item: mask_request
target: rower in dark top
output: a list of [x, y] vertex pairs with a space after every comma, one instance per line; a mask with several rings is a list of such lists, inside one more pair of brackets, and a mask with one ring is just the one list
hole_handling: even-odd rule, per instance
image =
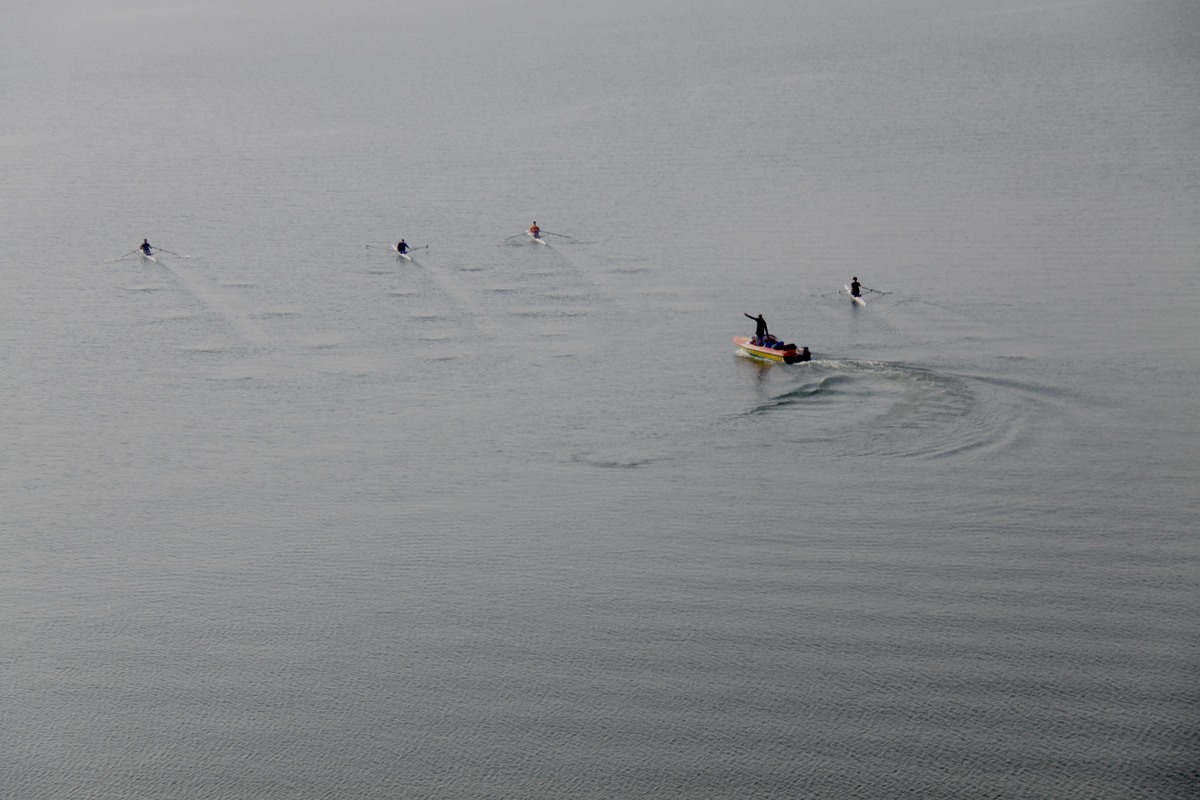
[[141, 246], [140, 244], [140, 249], [144, 255], [149, 256], [152, 254], [152, 247], [145, 238]]
[[861, 285], [858, 280], [857, 276], [855, 276], [852, 281], [850, 285], [850, 292], [853, 297], [861, 297]]
[[767, 325], [761, 313], [756, 317], [743, 313], [746, 317], [756, 321], [755, 345], [756, 344], [761, 346], [768, 335], [769, 335]]
[[406, 254], [410, 249], [404, 239], [401, 239], [396, 247], [397, 251], [401, 254]]

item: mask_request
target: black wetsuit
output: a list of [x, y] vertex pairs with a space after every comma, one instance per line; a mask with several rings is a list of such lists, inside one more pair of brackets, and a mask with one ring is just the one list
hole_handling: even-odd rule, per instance
[[408, 252], [410, 248], [402, 239], [401, 242], [397, 244], [397, 249], [399, 253], [404, 254]]
[[861, 296], [861, 283], [855, 281], [850, 284], [851, 295], [855, 297]]
[[151, 245], [149, 245], [148, 241], [144, 241], [143, 245], [140, 246], [140, 248], [145, 255], [150, 255], [152, 251]]
[[745, 313], [744, 316], [756, 321], [756, 329], [755, 338], [760, 341], [764, 338], [769, 335], [767, 325], [761, 314], [755, 317]]

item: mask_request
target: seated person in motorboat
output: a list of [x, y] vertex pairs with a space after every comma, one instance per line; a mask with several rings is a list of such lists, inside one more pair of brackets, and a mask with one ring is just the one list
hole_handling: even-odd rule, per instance
[[778, 350], [793, 350], [797, 348], [794, 344], [788, 344], [773, 335], [768, 334], [755, 341], [759, 346]]

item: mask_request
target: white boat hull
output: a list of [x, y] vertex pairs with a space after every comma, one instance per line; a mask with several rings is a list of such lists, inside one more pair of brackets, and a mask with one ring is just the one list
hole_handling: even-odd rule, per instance
[[861, 306], [865, 306], [865, 301], [862, 297], [853, 295], [849, 286], [844, 284], [844, 291], [849, 295], [851, 300], [854, 305]]

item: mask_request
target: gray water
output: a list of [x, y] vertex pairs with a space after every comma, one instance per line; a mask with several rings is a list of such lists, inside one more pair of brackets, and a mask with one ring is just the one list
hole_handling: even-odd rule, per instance
[[[0, 247], [3, 387], [0, 796], [16, 798], [1186, 798], [1200, 793], [1197, 668], [1200, 327], [1200, 9], [1192, 0], [733, 2], [159, 2], [7, 2], [0, 18]], [[730, 337], [754, 330], [742, 313], [764, 314], [775, 333], [813, 348], [811, 365], [763, 365], [738, 355]], [[837, 291], [854, 276], [880, 291], [857, 310]], [[118, 258], [145, 238], [180, 255]], [[423, 249], [407, 264], [381, 248], [401, 237]], [[516, 236], [534, 220], [557, 236], [541, 247]]]

